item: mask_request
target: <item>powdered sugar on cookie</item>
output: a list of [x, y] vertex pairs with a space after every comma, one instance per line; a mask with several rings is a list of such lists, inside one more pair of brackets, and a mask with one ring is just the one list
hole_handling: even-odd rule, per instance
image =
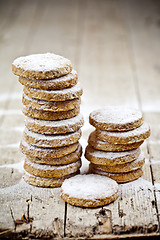
[[72, 197], [82, 199], [89, 199], [93, 200], [107, 198], [105, 197], [110, 197], [117, 192], [118, 192], [118, 187], [117, 183], [113, 180], [106, 177], [92, 174], [87, 174], [89, 175], [78, 175], [69, 179], [65, 180], [62, 185], [61, 190], [62, 188], [62, 194], [66, 194], [70, 196], [68, 197]]

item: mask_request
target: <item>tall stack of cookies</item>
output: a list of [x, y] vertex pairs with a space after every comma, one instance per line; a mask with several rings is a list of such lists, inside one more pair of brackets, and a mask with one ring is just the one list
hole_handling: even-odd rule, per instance
[[88, 141], [88, 146], [86, 147], [85, 156], [90, 162], [89, 171], [92, 173], [103, 175], [111, 178], [115, 180], [119, 183], [129, 182], [134, 180], [140, 177], [143, 172], [142, 168], [145, 162], [144, 156], [140, 149], [140, 145], [144, 142], [144, 140], [150, 136], [150, 129], [147, 123], [143, 121], [142, 113], [137, 110], [119, 106], [111, 106], [92, 112], [89, 117], [90, 124], [94, 126], [96, 130], [90, 134]]
[[25, 120], [25, 128], [22, 141], [21, 142], [21, 149], [25, 156], [24, 168], [25, 172], [24, 176], [24, 180], [30, 184], [37, 186], [48, 187], [59, 187], [65, 179], [75, 175], [78, 173], [81, 166], [81, 160], [82, 148], [79, 142], [81, 135], [81, 128], [84, 122], [83, 117], [80, 113], [80, 108], [82, 89], [78, 81], [78, 76], [76, 71], [72, 69], [72, 65], [69, 59], [50, 53], [44, 54], [36, 54], [18, 58], [13, 62], [12, 67], [13, 73], [19, 76], [19, 82], [24, 85], [22, 101], [23, 103], [23, 112], [26, 117]]

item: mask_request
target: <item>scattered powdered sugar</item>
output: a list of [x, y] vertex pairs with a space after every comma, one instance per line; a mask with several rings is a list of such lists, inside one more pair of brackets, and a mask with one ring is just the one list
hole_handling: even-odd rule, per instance
[[77, 124], [81, 122], [84, 122], [83, 116], [82, 114], [78, 114], [77, 116], [64, 120], [54, 121], [44, 120], [40, 120], [28, 117], [25, 118], [25, 122], [27, 123], [27, 122], [40, 126], [44, 127], [42, 126], [54, 127], [52, 128], [56, 127], [67, 126], [69, 127]]
[[139, 136], [143, 134], [144, 134], [150, 130], [148, 123], [144, 122], [141, 126], [135, 129], [129, 131], [121, 132], [113, 132], [101, 130], [97, 130], [97, 131], [101, 131], [103, 135], [104, 134], [105, 135], [106, 134], [108, 136], [118, 137], [122, 138], [129, 137]]
[[43, 54], [34, 54], [27, 56], [20, 57], [14, 60], [13, 65], [17, 67], [17, 68], [21, 68], [25, 70], [36, 71], [40, 71], [44, 72], [47, 71], [56, 70], [60, 68], [62, 68], [69, 65], [71, 66], [71, 61], [61, 56], [51, 53], [45, 53]]
[[62, 188], [62, 193], [65, 194], [69, 195], [69, 197], [73, 197], [83, 199], [89, 199], [93, 200], [100, 199], [112, 196], [114, 194], [118, 191], [118, 185], [115, 181], [111, 179], [106, 177], [93, 174], [84, 175], [86, 174], [82, 175], [78, 175], [65, 180], [62, 185], [61, 190]]
[[66, 140], [67, 142], [67, 139], [74, 137], [77, 135], [79, 135], [80, 138], [81, 134], [81, 130], [79, 129], [78, 131], [71, 133], [59, 135], [48, 135], [37, 133], [31, 131], [26, 128], [25, 127], [24, 134], [25, 132], [26, 136], [29, 136], [39, 141], [41, 140], [52, 141], [64, 141]]
[[21, 161], [21, 162], [10, 164], [6, 164], [0, 165], [0, 168], [12, 168], [16, 169], [20, 172], [24, 172], [23, 166], [24, 162], [25, 161]]
[[65, 165], [54, 166], [52, 165], [40, 164], [34, 163], [25, 158], [25, 163], [30, 166], [36, 169], [43, 170], [50, 170], [48, 171], [63, 169], [61, 170], [68, 168], [73, 168], [78, 165], [80, 165], [81, 161], [80, 158], [78, 161]]
[[93, 111], [90, 115], [91, 118], [98, 122], [103, 123], [119, 124], [123, 124], [130, 123], [134, 122], [142, 118], [142, 113], [138, 110], [126, 107], [127, 106], [107, 106], [109, 107], [105, 107], [105, 108]]

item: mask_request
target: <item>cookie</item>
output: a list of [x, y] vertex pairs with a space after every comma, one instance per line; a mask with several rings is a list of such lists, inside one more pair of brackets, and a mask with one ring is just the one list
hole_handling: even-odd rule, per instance
[[96, 207], [106, 205], [116, 200], [118, 196], [118, 186], [116, 182], [111, 179], [101, 176], [90, 174], [86, 175], [78, 175], [68, 179], [64, 181], [61, 187], [61, 198], [66, 202], [72, 205], [82, 207]]
[[25, 128], [23, 136], [25, 141], [30, 144], [39, 147], [46, 148], [61, 147], [73, 144], [77, 142], [80, 138], [82, 133], [80, 129], [77, 131], [72, 133], [60, 135], [47, 135], [36, 133], [35, 133], [31, 131], [26, 128]]
[[55, 178], [45, 178], [39, 177], [32, 175], [25, 171], [24, 170], [24, 174], [23, 179], [29, 184], [39, 187], [60, 187], [65, 179], [75, 176], [75, 175], [79, 174], [79, 171], [73, 173], [68, 175], [63, 176], [65, 177]]
[[24, 167], [25, 171], [26, 171], [32, 175], [40, 177], [48, 178], [52, 178], [57, 177], [59, 178], [73, 173], [78, 171], [81, 166], [81, 161], [80, 159], [77, 161], [66, 165], [58, 166], [40, 164], [34, 163], [30, 161], [26, 158], [24, 162]]
[[67, 111], [56, 112], [46, 111], [41, 111], [30, 108], [28, 108], [24, 106], [23, 107], [22, 111], [24, 115], [25, 115], [29, 117], [38, 119], [43, 120], [62, 120], [66, 119], [71, 118], [79, 114], [80, 110], [80, 105], [77, 105], [74, 109]]
[[40, 164], [53, 165], [64, 165], [69, 164], [76, 161], [81, 158], [82, 152], [82, 146], [79, 144], [77, 149], [73, 152], [69, 154], [62, 157], [56, 158], [44, 158], [32, 157], [28, 155], [27, 154], [27, 159], [31, 161], [32, 162]]
[[45, 53], [43, 54], [34, 54], [27, 56], [20, 57], [14, 60], [12, 64], [12, 70], [15, 75], [21, 76], [26, 78], [35, 79], [50, 79], [58, 77], [60, 77], [69, 73], [72, 71], [72, 66], [71, 61], [61, 56], [53, 54], [54, 53]]
[[126, 131], [134, 129], [142, 125], [143, 121], [143, 117], [141, 112], [138, 110], [133, 109], [125, 107], [126, 106], [108, 106], [108, 107], [94, 111], [90, 114], [89, 119], [90, 124], [94, 126], [96, 128], [101, 130], [112, 131]]
[[97, 139], [101, 140], [102, 141], [106, 141], [110, 143], [117, 144], [127, 144], [144, 141], [144, 140], [150, 136], [150, 130], [149, 126], [145, 121], [141, 126], [133, 130], [122, 132], [116, 132], [104, 131], [97, 129], [96, 131], [96, 135]]
[[25, 118], [25, 124], [28, 129], [34, 132], [40, 133], [43, 134], [62, 134], [74, 132], [81, 128], [82, 127], [84, 123], [84, 119], [82, 115], [82, 114], [79, 113], [77, 116], [67, 119], [63, 120], [53, 121], [48, 121], [35, 119], [28, 117]]
[[121, 173], [130, 172], [136, 170], [140, 168], [142, 168], [142, 166], [143, 166], [145, 162], [145, 158], [143, 153], [141, 153], [137, 159], [131, 162], [123, 164], [119, 164], [111, 166], [103, 165], [90, 164], [92, 165], [90, 166], [97, 169], [97, 170], [113, 173]]
[[23, 93], [22, 102], [27, 108], [31, 108], [35, 110], [44, 111], [59, 112], [64, 111], [68, 111], [73, 109], [77, 106], [79, 106], [81, 102], [80, 98], [66, 101], [47, 101], [35, 99], [31, 98], [24, 94]]
[[33, 146], [29, 144], [25, 141], [24, 142], [23, 138], [20, 144], [20, 145], [22, 152], [23, 153], [32, 157], [45, 158], [50, 158], [48, 159], [55, 158], [59, 158], [69, 154], [73, 152], [75, 152], [79, 145], [79, 143], [75, 143], [71, 145], [57, 148], [42, 148], [34, 146]]
[[38, 100], [53, 101], [64, 101], [71, 100], [76, 98], [80, 98], [81, 94], [82, 96], [83, 91], [81, 87], [79, 81], [77, 84], [70, 88], [63, 89], [59, 90], [45, 90], [33, 88], [25, 86], [23, 90], [25, 94], [31, 98], [40, 99]]
[[130, 172], [122, 173], [111, 173], [103, 171], [98, 170], [92, 166], [89, 167], [89, 172], [92, 173], [97, 174], [108, 177], [114, 180], [118, 183], [123, 183], [130, 182], [139, 178], [143, 173], [142, 169], [141, 168]]
[[73, 69], [70, 73], [64, 76], [58, 78], [50, 79], [32, 79], [21, 77], [19, 77], [19, 81], [22, 85], [34, 88], [48, 90], [55, 90], [67, 88], [71, 87], [77, 84], [78, 80], [78, 75], [76, 71], [74, 70]]
[[94, 164], [111, 166], [119, 164], [123, 164], [131, 162], [139, 157], [141, 150], [140, 152], [140, 148], [139, 148], [133, 150], [121, 152], [110, 152], [100, 151], [93, 148], [91, 147], [93, 146], [88, 145], [86, 148], [85, 152], [85, 156], [87, 160]]
[[126, 144], [115, 144], [102, 141], [98, 140], [96, 137], [95, 131], [91, 133], [89, 137], [88, 142], [92, 147], [98, 150], [105, 151], [117, 152], [124, 151], [132, 150], [138, 148], [143, 142], [144, 141], [138, 142], [137, 142]]

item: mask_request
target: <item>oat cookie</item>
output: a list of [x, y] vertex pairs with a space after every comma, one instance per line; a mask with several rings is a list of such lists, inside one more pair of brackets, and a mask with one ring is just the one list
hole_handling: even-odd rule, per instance
[[125, 131], [134, 129], [140, 126], [143, 122], [143, 118], [142, 113], [138, 110], [133, 109], [125, 107], [126, 106], [108, 106], [108, 107], [94, 111], [90, 114], [89, 119], [90, 124], [94, 126], [96, 128], [101, 130], [112, 131]]
[[145, 121], [141, 126], [133, 130], [122, 132], [115, 132], [105, 131], [97, 129], [96, 131], [96, 135], [97, 139], [101, 140], [102, 141], [106, 141], [110, 143], [117, 144], [127, 144], [131, 143], [144, 141], [144, 140], [150, 136], [150, 130], [149, 126]]
[[45, 178], [39, 177], [32, 175], [25, 171], [24, 174], [23, 179], [29, 184], [39, 187], [60, 187], [65, 179], [72, 177], [80, 173], [79, 172], [78, 170], [77, 172], [64, 176], [65, 177], [55, 178]]
[[62, 134], [74, 132], [81, 128], [82, 127], [84, 123], [84, 119], [82, 115], [80, 113], [76, 116], [65, 120], [49, 121], [35, 119], [28, 117], [25, 118], [25, 124], [28, 129], [34, 132], [40, 133], [43, 134]]
[[62, 120], [66, 119], [71, 118], [79, 114], [80, 110], [80, 105], [77, 105], [74, 109], [67, 111], [56, 112], [46, 111], [41, 111], [30, 108], [28, 108], [24, 106], [23, 107], [23, 111], [22, 109], [23, 114], [29, 117], [42, 120], [51, 120], [49, 121], [54, 120], [54, 121], [57, 120]]
[[50, 79], [32, 79], [21, 77], [19, 77], [19, 81], [22, 85], [34, 88], [48, 90], [54, 90], [68, 88], [73, 86], [77, 84], [78, 80], [78, 75], [76, 71], [74, 70], [73, 69], [70, 73], [64, 76], [58, 78]]
[[102, 141], [97, 139], [96, 136], [95, 131], [91, 133], [89, 137], [88, 142], [92, 147], [98, 150], [115, 152], [124, 151], [132, 150], [138, 148], [143, 142], [144, 141], [138, 142], [137, 142], [126, 144], [115, 144]]
[[69, 154], [62, 157], [56, 158], [44, 158], [32, 157], [28, 155], [27, 154], [27, 159], [31, 161], [32, 162], [40, 164], [53, 165], [64, 165], [69, 164], [76, 161], [81, 158], [82, 152], [82, 147], [79, 143], [78, 148], [74, 152]]
[[118, 195], [118, 186], [116, 182], [111, 179], [101, 176], [90, 174], [86, 175], [78, 175], [69, 179], [64, 181], [61, 188], [61, 198], [66, 202], [72, 205], [82, 207], [96, 207], [106, 205], [112, 202], [117, 199]]
[[130, 172], [136, 170], [140, 168], [142, 168], [142, 166], [143, 166], [145, 162], [145, 158], [143, 153], [141, 153], [137, 159], [131, 162], [123, 164], [119, 164], [111, 166], [103, 165], [91, 164], [91, 167], [98, 169], [97, 170], [113, 173], [121, 173]]
[[29, 173], [32, 175], [40, 177], [50, 178], [59, 177], [57, 178], [62, 177], [71, 174], [78, 171], [81, 166], [81, 161], [80, 159], [77, 161], [66, 165], [58, 166], [49, 165], [41, 164], [34, 163], [30, 161], [26, 158], [24, 162], [24, 169]]
[[34, 146], [33, 146], [29, 144], [25, 141], [24, 142], [23, 138], [20, 144], [20, 145], [22, 152], [23, 153], [32, 157], [45, 158], [49, 158], [49, 159], [53, 158], [57, 158], [62, 157], [69, 154], [73, 152], [75, 152], [79, 145], [79, 143], [75, 143], [71, 145], [57, 148], [42, 148]]
[[68, 111], [74, 109], [75, 107], [80, 105], [81, 101], [81, 99], [79, 98], [71, 100], [65, 101], [48, 101], [40, 100], [28, 97], [27, 95], [23, 94], [22, 101], [22, 102], [27, 108], [31, 108], [35, 110], [44, 111], [59, 112], [64, 111]]
[[51, 53], [46, 53], [42, 54], [34, 54], [27, 56], [20, 57], [14, 60], [12, 64], [12, 70], [15, 75], [21, 76], [26, 78], [35, 79], [50, 79], [58, 77], [60, 77], [69, 73], [72, 71], [72, 66], [71, 61], [61, 56]]
[[25, 86], [23, 90], [25, 94], [31, 98], [40, 99], [38, 100], [53, 101], [64, 101], [71, 100], [76, 98], [80, 98], [81, 94], [82, 96], [83, 91], [81, 87], [79, 81], [77, 84], [70, 88], [63, 89], [59, 90], [45, 90], [33, 88]]
[[117, 182], [118, 183], [123, 183], [130, 182], [139, 178], [143, 173], [142, 169], [140, 168], [136, 170], [124, 173], [111, 173], [103, 171], [98, 170], [92, 166], [89, 167], [89, 172], [92, 173], [101, 175], [111, 178]]
[[133, 150], [121, 152], [110, 152], [100, 151], [93, 148], [92, 146], [88, 145], [86, 148], [85, 155], [86, 159], [92, 163], [94, 164], [111, 166], [119, 164], [123, 164], [131, 162], [139, 157], [140, 153], [141, 153], [140, 148], [135, 149]]
[[77, 142], [80, 138], [82, 133], [80, 129], [77, 131], [72, 133], [60, 135], [47, 135], [36, 133], [31, 131], [26, 128], [25, 128], [23, 136], [25, 141], [30, 144], [39, 147], [46, 148], [61, 147], [73, 144]]

